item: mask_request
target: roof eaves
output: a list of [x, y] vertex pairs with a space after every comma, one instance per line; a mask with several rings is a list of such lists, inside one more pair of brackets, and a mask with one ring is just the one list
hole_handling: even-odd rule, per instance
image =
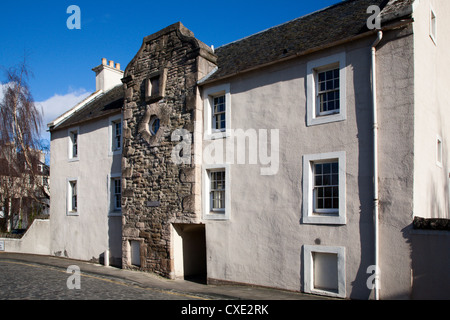
[[55, 121], [48, 124], [49, 130], [53, 130], [59, 127], [65, 125], [63, 124], [73, 116], [96, 101], [97, 100], [108, 94], [113, 90], [120, 86], [122, 86], [122, 84], [118, 84], [117, 86], [113, 87], [106, 91], [99, 90], [81, 102], [73, 108], [67, 112], [57, 119], [58, 121], [55, 125], [54, 123]]
[[87, 105], [104, 92], [102, 90], [98, 90], [70, 109], [54, 120], [47, 124], [47, 127], [51, 130], [55, 128], [61, 124], [63, 122], [72, 116], [74, 113]]

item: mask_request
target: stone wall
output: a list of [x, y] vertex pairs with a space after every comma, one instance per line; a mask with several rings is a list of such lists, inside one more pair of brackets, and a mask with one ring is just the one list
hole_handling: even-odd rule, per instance
[[[193, 135], [195, 118], [199, 104], [197, 81], [205, 74], [213, 67], [216, 58], [210, 48], [194, 38], [193, 34], [179, 22], [143, 39], [142, 47], [126, 69], [123, 81], [125, 93], [123, 133], [124, 137], [124, 146], [122, 162], [122, 173], [123, 251], [122, 264], [124, 268], [134, 268], [153, 272], [170, 278], [173, 267], [173, 258], [171, 252], [171, 223], [199, 223], [201, 211], [199, 207], [200, 201], [195, 184], [201, 182], [197, 177], [194, 161], [189, 164], [175, 164], [172, 160], [172, 151], [179, 142], [171, 137], [175, 129], [183, 129]], [[140, 250], [140, 263], [131, 264], [130, 241], [138, 241]], [[155, 133], [151, 131], [151, 125], [154, 118], [159, 118], [160, 129]], [[191, 160], [194, 156], [194, 144], [191, 144]]]

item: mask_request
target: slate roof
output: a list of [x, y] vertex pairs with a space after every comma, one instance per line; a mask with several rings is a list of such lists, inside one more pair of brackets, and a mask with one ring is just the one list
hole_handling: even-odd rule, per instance
[[101, 95], [85, 105], [77, 111], [75, 112], [65, 120], [58, 124], [57, 129], [67, 128], [78, 124], [82, 122], [88, 121], [103, 117], [109, 116], [116, 113], [120, 112], [123, 106], [124, 100], [124, 94], [123, 85], [119, 85]]
[[[382, 24], [411, 14], [410, 7], [414, 0], [346, 0], [334, 5], [255, 34], [245, 38], [217, 48], [216, 52], [218, 69], [202, 81], [203, 84], [224, 78], [271, 63], [297, 56], [319, 48], [363, 34], [368, 32], [367, 20], [371, 14], [367, 14], [367, 8], [371, 5], [378, 5], [381, 10]], [[83, 122], [110, 115], [120, 111], [124, 101], [123, 85], [119, 85], [89, 102], [60, 123], [57, 128], [66, 128]]]
[[218, 70], [207, 79], [205, 83], [229, 76], [273, 62], [291, 57], [325, 45], [354, 37], [369, 31], [367, 27], [367, 19], [371, 16], [367, 12], [367, 8], [371, 5], [378, 5], [382, 11], [380, 16], [390, 16], [390, 18], [399, 18], [394, 14], [411, 5], [414, 0], [347, 0], [305, 16], [290, 21], [281, 25], [271, 28], [248, 37], [217, 48], [215, 52], [218, 58]]

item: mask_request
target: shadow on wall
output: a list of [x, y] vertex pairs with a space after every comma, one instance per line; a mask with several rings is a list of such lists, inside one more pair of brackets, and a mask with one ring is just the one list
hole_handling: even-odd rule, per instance
[[[438, 190], [441, 184], [430, 175], [430, 189], [428, 194], [429, 212], [417, 213], [436, 218], [428, 218], [414, 217], [413, 223], [402, 230], [404, 237], [410, 245], [411, 253], [412, 284], [411, 299], [442, 300], [450, 300], [450, 247], [449, 190], [448, 161], [447, 152], [442, 152], [442, 172], [444, 184], [443, 186], [444, 190]], [[445, 197], [442, 203], [442, 193]]]
[[450, 219], [425, 219], [416, 217], [413, 223], [402, 230], [404, 237], [409, 244], [411, 249], [412, 273], [412, 284], [411, 299], [444, 300], [450, 300]]
[[372, 125], [371, 86], [370, 77], [367, 76], [371, 68], [369, 51], [365, 59], [355, 59], [353, 65], [347, 65], [347, 68], [353, 68], [353, 74], [354, 99], [357, 130], [358, 150], [358, 179], [357, 177], [359, 200], [359, 217], [360, 255], [360, 263], [355, 278], [352, 282], [352, 290], [350, 294], [350, 298], [359, 299], [370, 299], [372, 291], [367, 285], [367, 279], [371, 275], [367, 273], [367, 268], [374, 263], [374, 243], [373, 220], [373, 158], [373, 134]]

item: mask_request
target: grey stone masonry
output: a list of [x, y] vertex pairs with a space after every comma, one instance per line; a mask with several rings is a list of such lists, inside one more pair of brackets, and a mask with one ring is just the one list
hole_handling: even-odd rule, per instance
[[[196, 192], [201, 182], [193, 160], [195, 142], [192, 137], [191, 152], [192, 164], [177, 164], [172, 161], [172, 151], [179, 141], [172, 141], [171, 134], [177, 129], [184, 129], [194, 137], [194, 121], [202, 121], [195, 118], [202, 113], [197, 111], [201, 106], [197, 82], [216, 65], [216, 57], [211, 48], [196, 39], [193, 34], [180, 23], [176, 23], [144, 39], [142, 46], [134, 58], [126, 68], [123, 80], [125, 93], [123, 116], [123, 128], [124, 144], [122, 163], [122, 211], [123, 215], [122, 232], [123, 253], [122, 264], [124, 268], [153, 272], [166, 277], [173, 277], [173, 257], [171, 251], [171, 223], [199, 223], [201, 215], [200, 193]], [[133, 251], [133, 241], [139, 245], [139, 252]]]

